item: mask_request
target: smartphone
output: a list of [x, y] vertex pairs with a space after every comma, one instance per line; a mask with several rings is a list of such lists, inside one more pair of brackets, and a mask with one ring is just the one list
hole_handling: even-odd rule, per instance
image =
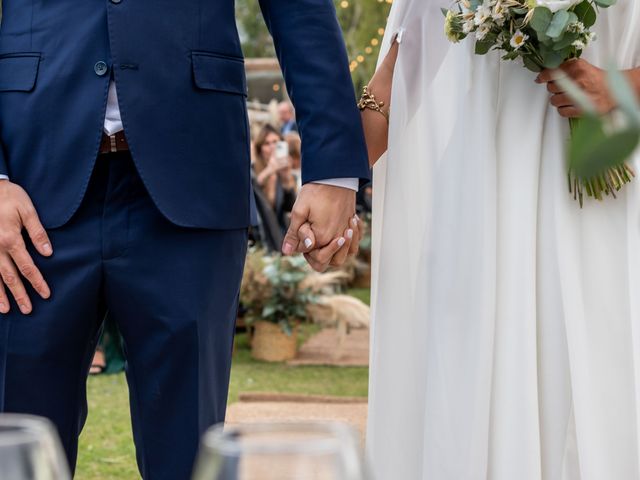
[[285, 141], [279, 141], [276, 145], [275, 154], [276, 158], [277, 158], [282, 161], [283, 160], [288, 160], [289, 154], [289, 146], [287, 142]]

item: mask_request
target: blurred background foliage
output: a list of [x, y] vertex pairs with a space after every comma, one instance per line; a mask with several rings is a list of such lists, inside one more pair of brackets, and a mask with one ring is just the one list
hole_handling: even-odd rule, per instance
[[[375, 69], [384, 30], [391, 6], [392, 0], [334, 0], [339, 21], [343, 31], [347, 47], [355, 87], [359, 89], [369, 80]], [[266, 27], [260, 11], [258, 0], [236, 0], [238, 26], [241, 33], [244, 53], [246, 57], [252, 58], [275, 57], [274, 49], [271, 37]]]

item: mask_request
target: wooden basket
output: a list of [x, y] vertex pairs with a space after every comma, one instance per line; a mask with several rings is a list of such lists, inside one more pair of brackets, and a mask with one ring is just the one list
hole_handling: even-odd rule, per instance
[[291, 335], [287, 335], [278, 324], [263, 321], [259, 321], [254, 324], [255, 329], [253, 334], [252, 343], [252, 357], [258, 360], [270, 362], [283, 362], [295, 358], [297, 353], [297, 328], [294, 329]]

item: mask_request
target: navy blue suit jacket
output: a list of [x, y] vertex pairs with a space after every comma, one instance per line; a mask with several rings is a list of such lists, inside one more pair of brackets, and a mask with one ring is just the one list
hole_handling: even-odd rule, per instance
[[[250, 142], [246, 103], [247, 89], [241, 49], [234, 16], [234, 0], [4, 0], [0, 40], [0, 171], [29, 192], [45, 226], [52, 228], [66, 224], [81, 203], [96, 159], [102, 132], [110, 75], [115, 77], [125, 131], [137, 169], [157, 207], [170, 221], [183, 226], [222, 229], [244, 228], [250, 224]], [[259, 0], [283, 69], [290, 96], [296, 108], [303, 145], [303, 182], [344, 176], [367, 179], [369, 172], [362, 128], [349, 73], [346, 53], [332, 0]]]

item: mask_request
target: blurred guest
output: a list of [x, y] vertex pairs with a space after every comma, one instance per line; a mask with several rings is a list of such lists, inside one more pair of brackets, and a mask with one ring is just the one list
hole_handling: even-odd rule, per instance
[[104, 373], [107, 367], [105, 355], [104, 350], [99, 345], [94, 354], [94, 357], [90, 369], [90, 375], [98, 375]]
[[291, 171], [296, 180], [298, 191], [302, 186], [301, 161], [301, 138], [297, 132], [293, 131], [283, 136], [287, 142], [289, 150], [289, 154], [291, 161]]
[[298, 128], [296, 123], [294, 107], [290, 101], [282, 101], [278, 106], [278, 114], [281, 127], [281, 134], [285, 135], [292, 132], [297, 132]]
[[292, 165], [287, 146], [279, 132], [272, 125], [265, 125], [259, 133], [254, 143], [254, 150], [253, 167], [257, 186], [269, 203], [277, 218], [282, 231], [288, 230], [289, 216], [295, 202], [297, 194], [296, 179], [292, 172]]
[[90, 371], [90, 375], [98, 375], [104, 373], [117, 373], [125, 370], [125, 360], [121, 336], [116, 323], [108, 313], [104, 321], [102, 334], [99, 341], [91, 366]]

